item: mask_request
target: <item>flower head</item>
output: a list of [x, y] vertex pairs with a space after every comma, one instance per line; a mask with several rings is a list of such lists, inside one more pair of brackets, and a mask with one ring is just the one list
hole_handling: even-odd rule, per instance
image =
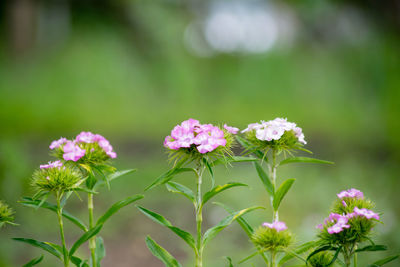
[[[236, 128], [225, 125], [225, 131], [211, 124], [200, 124], [199, 120], [189, 119], [175, 126], [171, 132], [171, 134], [164, 139], [164, 146], [169, 149], [177, 151], [182, 151], [188, 153], [196, 152], [202, 154], [213, 152], [221, 147], [229, 150], [228, 144], [228, 140], [232, 133]], [[232, 144], [231, 140], [229, 144]]]
[[230, 133], [233, 134], [237, 134], [239, 130], [239, 128], [229, 126], [226, 124], [224, 124], [224, 128]]
[[59, 147], [64, 144], [68, 141], [66, 138], [61, 137], [60, 139], [54, 141], [50, 144], [49, 148], [53, 150], [54, 149]]
[[257, 228], [252, 235], [251, 238], [254, 244], [263, 249], [267, 250], [274, 251], [288, 247], [292, 241], [292, 237], [291, 233], [287, 229], [285, 222], [274, 222], [272, 223], [263, 223], [261, 227]]
[[2, 227], [5, 223], [12, 224], [12, 222], [14, 219], [14, 210], [9, 207], [4, 201], [0, 201], [0, 227]]
[[380, 218], [378, 214], [373, 212], [374, 211], [369, 210], [365, 208], [359, 209], [357, 206], [356, 208], [355, 206], [353, 215], [361, 216], [366, 218], [369, 219], [374, 219], [379, 220]]

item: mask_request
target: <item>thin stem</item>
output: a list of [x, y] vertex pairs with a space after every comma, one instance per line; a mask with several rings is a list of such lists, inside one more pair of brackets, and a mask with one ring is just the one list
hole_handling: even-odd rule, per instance
[[[269, 165], [269, 175], [271, 178], [271, 182], [274, 188], [276, 188], [276, 171], [277, 167], [276, 162], [276, 151], [274, 148], [272, 151], [272, 165]], [[274, 222], [279, 220], [278, 210], [274, 210], [273, 213], [273, 220]], [[271, 196], [271, 206], [273, 207], [274, 196]]]
[[[93, 211], [94, 207], [93, 200], [93, 195], [92, 193], [88, 193], [88, 203], [89, 221], [89, 226], [91, 230], [94, 226], [94, 220]], [[92, 265], [93, 267], [97, 267], [96, 258], [96, 253], [95, 255], [96, 247], [96, 236], [93, 236], [89, 241], [89, 248], [91, 253]]]
[[58, 221], [60, 230], [61, 242], [62, 240], [63, 256], [64, 266], [67, 267], [69, 266], [69, 260], [68, 251], [66, 245], [64, 233], [63, 223], [62, 216], [62, 208], [60, 204], [62, 195], [62, 193], [57, 192], [56, 196], [57, 200], [57, 211]]
[[202, 219], [203, 221], [202, 214], [202, 196], [201, 192], [202, 178], [205, 166], [202, 167], [200, 163], [196, 169], [197, 177], [197, 182], [196, 201], [195, 206], [196, 216], [197, 240], [196, 245], [197, 249], [196, 254], [196, 267], [202, 267], [202, 254], [203, 250], [202, 237]]
[[276, 251], [271, 251], [271, 265], [269, 266], [274, 267], [276, 266]]

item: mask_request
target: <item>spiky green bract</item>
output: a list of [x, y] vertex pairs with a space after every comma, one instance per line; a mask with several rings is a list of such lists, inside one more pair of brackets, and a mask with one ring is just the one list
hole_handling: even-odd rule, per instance
[[309, 266], [316, 267], [324, 267], [331, 266], [331, 263], [334, 257], [332, 253], [325, 251], [321, 252], [320, 252], [312, 256], [308, 261]]
[[256, 130], [253, 130], [246, 132], [245, 136], [248, 141], [253, 145], [254, 150], [260, 150], [266, 153], [271, 149], [276, 151], [279, 153], [283, 151], [290, 154], [292, 150], [304, 150], [303, 146], [305, 146], [300, 142], [299, 142], [293, 130], [285, 131], [281, 138], [278, 140], [270, 140], [272, 141], [261, 140], [256, 137]]
[[[96, 142], [91, 143], [87, 143], [81, 142], [83, 143], [76, 143], [80, 148], [85, 150], [86, 151], [84, 156], [82, 157], [77, 161], [75, 163], [79, 164], [94, 165], [99, 165], [106, 164], [110, 159], [110, 158], [106, 153], [103, 148], [99, 146], [100, 145]], [[65, 145], [63, 145], [59, 147], [54, 149], [51, 153], [51, 155], [57, 158], [62, 161], [65, 161], [63, 157], [64, 152], [63, 150], [63, 146]]]
[[275, 229], [261, 226], [255, 230], [251, 237], [251, 241], [257, 246], [261, 249], [267, 251], [277, 251], [288, 247], [292, 242], [292, 235], [289, 230], [278, 231]]
[[36, 170], [33, 174], [32, 185], [40, 191], [45, 192], [57, 192], [61, 193], [64, 192], [71, 191], [79, 187], [82, 182], [82, 173], [72, 166], [66, 165], [66, 166]]
[[233, 153], [232, 150], [234, 146], [235, 148], [236, 142], [236, 138], [235, 140], [234, 135], [225, 130], [220, 128], [224, 133], [224, 138], [226, 141], [226, 145], [217, 147], [217, 148], [210, 152], [202, 154], [196, 149], [197, 145], [193, 144], [188, 148], [180, 148], [177, 150], [167, 148], [168, 157], [171, 162], [173, 161], [177, 162], [178, 161], [185, 160], [189, 162], [195, 161], [196, 162], [200, 162], [203, 158], [214, 159], [222, 158], [227, 157], [233, 157]]
[[0, 201], [0, 228], [6, 223], [12, 223], [14, 219], [14, 210], [9, 207], [4, 201]]

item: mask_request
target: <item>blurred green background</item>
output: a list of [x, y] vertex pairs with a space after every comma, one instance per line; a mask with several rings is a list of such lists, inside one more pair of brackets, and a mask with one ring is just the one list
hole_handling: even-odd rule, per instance
[[[13, 267], [22, 265], [43, 251], [11, 241], [10, 237], [23, 237], [58, 242], [58, 233], [55, 215], [45, 210], [33, 210], [16, 203], [21, 197], [34, 194], [29, 185], [33, 169], [50, 160], [48, 144], [61, 136], [72, 138], [83, 130], [101, 134], [109, 139], [118, 155], [115, 164], [121, 168], [138, 168], [138, 172], [114, 182], [111, 192], [104, 188], [95, 201], [98, 215], [114, 202], [124, 197], [141, 192], [156, 177], [169, 168], [162, 142], [174, 125], [192, 116], [204, 123], [227, 123], [243, 129], [248, 123], [285, 117], [302, 127], [310, 150], [319, 158], [334, 161], [334, 166], [300, 165], [283, 166], [278, 172], [279, 179], [295, 177], [297, 180], [281, 207], [281, 217], [295, 233], [298, 242], [312, 241], [316, 232], [315, 227], [327, 214], [331, 203], [339, 191], [353, 187], [360, 189], [376, 203], [376, 210], [383, 213], [383, 224], [378, 226], [376, 240], [389, 246], [389, 252], [360, 257], [360, 266], [400, 250], [399, 166], [400, 154], [400, 17], [398, 1], [251, 1], [223, 1], [169, 0], [161, 1], [107, 0], [55, 1], [12, 0], [0, 2], [0, 198], [6, 200], [16, 211], [17, 227], [8, 226], [0, 232], [0, 266]], [[124, 267], [133, 266], [163, 266], [147, 250], [143, 238], [148, 234], [172, 253], [185, 266], [193, 266], [192, 254], [174, 234], [149, 220], [132, 206], [123, 209], [106, 224], [103, 233], [108, 254], [102, 266]], [[245, 216], [255, 226], [272, 219], [268, 198], [251, 164], [243, 163], [228, 169], [221, 167], [216, 170], [217, 183], [237, 181], [249, 184], [249, 188], [237, 188], [223, 194], [217, 199], [238, 209], [253, 205], [266, 205], [267, 211], [257, 211]], [[235, 262], [252, 253], [252, 246], [239, 226], [234, 223], [217, 237], [205, 251], [206, 267], [228, 266], [224, 256], [231, 256]], [[163, 214], [175, 224], [193, 231], [194, 216], [191, 204], [160, 187], [148, 193], [140, 205]], [[205, 211], [206, 226], [215, 224], [227, 213], [219, 207], [211, 204]], [[66, 208], [86, 219], [85, 203], [75, 197]], [[67, 222], [68, 244], [72, 243], [81, 233]], [[61, 266], [50, 254], [39, 266]], [[193, 186], [193, 177], [180, 176], [177, 181]], [[86, 256], [89, 252], [83, 247], [78, 253]], [[386, 266], [399, 266], [398, 261]], [[254, 266], [263, 266], [255, 259]]]

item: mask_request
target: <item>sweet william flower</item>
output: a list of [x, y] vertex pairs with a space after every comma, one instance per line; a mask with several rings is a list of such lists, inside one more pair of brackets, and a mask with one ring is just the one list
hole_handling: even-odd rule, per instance
[[357, 207], [355, 207], [354, 210], [354, 214], [360, 216], [364, 217], [368, 219], [374, 219], [378, 220], [380, 219], [379, 215], [370, 210], [369, 210], [365, 208], [360, 209]]
[[52, 150], [59, 147], [68, 142], [69, 141], [65, 138], [61, 137], [60, 139], [54, 141], [50, 144], [49, 148]]
[[233, 134], [237, 134], [239, 130], [240, 129], [235, 127], [229, 126], [226, 124], [224, 124], [224, 128], [230, 133]]
[[64, 160], [68, 161], [69, 160], [76, 162], [77, 161], [85, 155], [86, 151], [83, 149], [82, 149], [72, 141], [68, 141], [63, 147], [64, 154], [63, 155]]
[[351, 198], [356, 198], [360, 199], [364, 198], [364, 193], [356, 189], [352, 188], [351, 189], [342, 191], [338, 195], [337, 193], [338, 198], [342, 199], [346, 197]]

